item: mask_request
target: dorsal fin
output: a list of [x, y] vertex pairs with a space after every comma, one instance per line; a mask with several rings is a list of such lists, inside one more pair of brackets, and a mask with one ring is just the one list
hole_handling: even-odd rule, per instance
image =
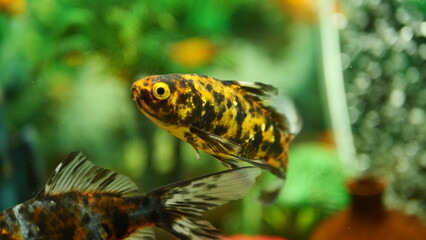
[[231, 80], [229, 81], [222, 81], [226, 84], [231, 84], [238, 85], [249, 94], [254, 97], [262, 101], [266, 99], [264, 98], [269, 98], [278, 94], [278, 89], [271, 85], [266, 84], [258, 82], [254, 82], [236, 81]]
[[72, 152], [58, 165], [48, 180], [45, 186], [35, 198], [39, 198], [48, 195], [52, 195], [74, 191], [79, 191], [87, 193], [94, 192], [101, 193], [101, 192], [118, 194], [124, 196], [136, 195], [139, 191], [137, 185], [128, 177], [118, 173], [95, 165], [81, 152]]
[[284, 114], [278, 112], [274, 106], [271, 99], [278, 94], [278, 89], [271, 85], [266, 84], [258, 82], [233, 81], [223, 81], [227, 84], [232, 84], [237, 85], [249, 95], [251, 99], [256, 102], [264, 108], [267, 109], [270, 114], [272, 119], [276, 124], [278, 128], [285, 132], [289, 132], [288, 120]]

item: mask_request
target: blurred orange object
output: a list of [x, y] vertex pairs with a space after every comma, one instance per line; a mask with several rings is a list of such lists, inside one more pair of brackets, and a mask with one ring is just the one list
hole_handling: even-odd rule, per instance
[[317, 6], [317, 0], [275, 0], [277, 3], [285, 13], [293, 17], [294, 18], [300, 19], [304, 19], [309, 21], [313, 21], [316, 20]]
[[254, 236], [244, 235], [234, 235], [226, 238], [224, 239], [235, 240], [287, 240], [281, 237], [272, 236], [258, 235]]
[[334, 134], [332, 131], [333, 130], [326, 130], [322, 132], [321, 131], [319, 138], [320, 142], [324, 143], [325, 145], [326, 146], [332, 149], [335, 149], [336, 147], [335, 139]]
[[[287, 15], [299, 20], [304, 20], [310, 22], [314, 22], [317, 20], [317, 16], [318, 0], [274, 0], [279, 6], [282, 11]], [[342, 5], [339, 1], [335, 1], [334, 8], [335, 12], [343, 12]]]
[[426, 226], [418, 219], [414, 217], [406, 215], [399, 211], [386, 209], [382, 200], [382, 196], [385, 189], [385, 184], [377, 179], [369, 177], [350, 182], [348, 186], [352, 199], [352, 205], [346, 210], [341, 212], [322, 222], [313, 233], [311, 240], [328, 240], [332, 239], [347, 240], [373, 240], [378, 239], [397, 240], [401, 239], [420, 240], [426, 239]]
[[170, 50], [171, 58], [177, 63], [185, 67], [196, 67], [204, 65], [210, 62], [213, 58], [216, 52], [216, 48], [213, 43], [209, 40], [204, 38], [194, 37], [196, 38], [189, 38], [179, 42], [173, 44]]
[[1, 12], [5, 12], [11, 15], [19, 15], [24, 13], [26, 9], [26, 4], [25, 0], [0, 0], [0, 10]]

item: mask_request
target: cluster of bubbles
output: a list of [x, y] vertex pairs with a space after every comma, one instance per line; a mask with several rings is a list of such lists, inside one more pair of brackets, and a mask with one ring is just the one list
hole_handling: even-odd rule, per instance
[[425, 5], [418, 1], [388, 0], [356, 0], [348, 2], [345, 14], [346, 18], [340, 32], [342, 47], [342, 60], [344, 71], [345, 85], [351, 122], [358, 159], [366, 172], [384, 176], [389, 180], [389, 193], [386, 199], [387, 203], [394, 206], [403, 206], [406, 212], [426, 216], [426, 77], [426, 12]]

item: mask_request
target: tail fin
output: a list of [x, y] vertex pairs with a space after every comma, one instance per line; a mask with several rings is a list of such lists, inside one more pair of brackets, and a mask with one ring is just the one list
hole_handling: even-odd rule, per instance
[[268, 189], [261, 192], [261, 196], [259, 198], [260, 202], [264, 205], [268, 205], [273, 204], [278, 197], [283, 188], [286, 176], [288, 161], [289, 147], [291, 142], [300, 131], [301, 131], [303, 123], [301, 116], [298, 111], [295, 104], [290, 97], [284, 94], [280, 94], [273, 97], [271, 106], [274, 107], [277, 112], [283, 116], [285, 116], [286, 124], [288, 132], [284, 133], [281, 140], [281, 144], [284, 148], [283, 152], [284, 156], [281, 159], [281, 169], [274, 169], [272, 173], [279, 177], [279, 178], [271, 184], [269, 184]]
[[168, 231], [183, 240], [203, 240], [220, 239], [222, 233], [218, 230], [207, 221], [202, 218], [203, 213], [207, 210], [213, 209], [230, 201], [238, 199], [242, 197], [247, 193], [254, 182], [256, 177], [260, 174], [260, 170], [252, 167], [244, 167], [220, 172], [205, 176], [168, 185], [151, 191], [145, 195], [152, 199], [159, 199], [160, 201], [155, 220], [158, 226]]

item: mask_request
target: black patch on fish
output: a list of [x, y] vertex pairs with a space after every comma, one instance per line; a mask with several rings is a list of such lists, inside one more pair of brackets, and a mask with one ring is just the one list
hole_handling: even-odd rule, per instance
[[89, 224], [90, 220], [90, 216], [86, 213], [85, 212], [81, 218], [81, 221], [83, 225], [85, 225]]
[[160, 110], [160, 112], [165, 113], [164, 111], [169, 111], [167, 115], [165, 115], [164, 119], [163, 117], [163, 121], [169, 124], [177, 125], [181, 120], [182, 119], [178, 118], [177, 113], [168, 105], [164, 105]]
[[37, 236], [38, 232], [39, 231], [31, 228], [29, 232], [28, 232], [26, 237], [29, 239], [34, 238]]
[[191, 99], [192, 94], [190, 93], [182, 93], [184, 94], [179, 94], [177, 100], [177, 104], [186, 104], [190, 102], [189, 99]]
[[260, 108], [256, 107], [257, 108], [254, 108], [256, 113], [260, 115], [261, 113], [262, 115], [262, 112]]
[[211, 84], [207, 84], [205, 87], [208, 91], [212, 91], [213, 88]]
[[228, 109], [232, 107], [233, 104], [232, 103], [228, 98], [227, 103], [227, 107]]
[[16, 220], [17, 222], [17, 219], [15, 215], [15, 213], [14, 213], [12, 208], [8, 208], [10, 209], [6, 210], [7, 215], [11, 221], [15, 222]]
[[128, 229], [129, 223], [128, 218], [128, 214], [127, 214], [116, 209], [114, 211], [113, 209], [112, 221], [114, 228], [115, 236], [119, 238], [120, 238], [126, 234]]
[[87, 198], [83, 198], [82, 200], [84, 205], [88, 205], [89, 203], [89, 199]]
[[224, 113], [227, 109], [222, 105], [220, 105], [219, 110], [216, 117], [216, 120], [219, 121], [222, 119]]
[[71, 225], [72, 226], [68, 226], [58, 229], [58, 232], [60, 232], [62, 236], [62, 239], [73, 239], [73, 235], [74, 235], [76, 228], [75, 230], [75, 226]]
[[[68, 199], [72, 201], [78, 201], [79, 195], [79, 193], [72, 191], [74, 192], [69, 192], [65, 193], [67, 198]], [[56, 196], [54, 195], [52, 196], [50, 196], [46, 197], [46, 200], [55, 201], [56, 204], [57, 202], [58, 201]]]
[[201, 119], [193, 125], [201, 129], [208, 131], [212, 130], [211, 127], [213, 126], [212, 124], [215, 119], [216, 116], [215, 115], [214, 106], [211, 105], [210, 102], [206, 102], [203, 109], [205, 112]]
[[141, 101], [145, 103], [145, 104], [152, 107], [153, 102], [152, 98], [154, 98], [154, 95], [153, 97], [152, 93], [145, 89], [140, 89], [139, 92], [137, 100], [140, 100], [135, 102], [138, 104], [139, 109], [144, 109], [142, 103], [138, 101]]
[[35, 212], [33, 211], [29, 211], [26, 216], [30, 219], [34, 219], [35, 217]]
[[260, 98], [256, 97], [256, 95], [263, 96], [269, 96], [265, 94], [262, 90], [253, 88], [249, 88], [244, 86], [241, 86], [241, 90], [242, 89], [247, 92], [254, 95], [247, 95], [253, 98], [255, 98], [259, 99]]
[[[254, 132], [255, 132], [254, 138], [251, 143], [251, 146], [256, 149], [258, 149], [260, 145], [261, 144], [263, 139], [262, 132], [259, 126], [257, 124], [254, 128]], [[258, 150], [254, 151], [257, 152], [257, 151]]]
[[[6, 223], [5, 219], [1, 219], [3, 220], [0, 220], [0, 228], [5, 228], [6, 227]], [[4, 212], [3, 214], [5, 214]]]
[[266, 151], [271, 147], [272, 143], [270, 142], [265, 141], [265, 142], [262, 143], [261, 151], [262, 149], [262, 151]]
[[179, 87], [184, 88], [188, 87], [187, 86], [185, 81], [178, 81], [179, 85]]
[[288, 119], [283, 115], [276, 111], [276, 109], [270, 106], [266, 107], [265, 108], [268, 113], [269, 113], [271, 118], [274, 123], [275, 127], [279, 129], [284, 132], [289, 132], [289, 128]]
[[[265, 131], [266, 131], [271, 127], [272, 123], [272, 122], [269, 118], [265, 118]], [[273, 128], [273, 131], [275, 131], [275, 128]]]
[[235, 100], [237, 103], [236, 108], [236, 112], [237, 114], [235, 120], [236, 120], [238, 124], [242, 124], [247, 115], [241, 105], [241, 103], [238, 97], [236, 97]]
[[27, 205], [21, 205], [19, 208], [18, 213], [22, 215], [28, 215], [29, 213]]
[[241, 88], [248, 92], [252, 94], [258, 95], [264, 97], [268, 97], [279, 94], [278, 93], [278, 89], [271, 85], [262, 83], [260, 82], [254, 82], [254, 84], [258, 87], [242, 86], [241, 87]]
[[95, 236], [93, 232], [91, 231], [89, 231], [86, 236], [86, 239], [95, 239]]
[[255, 113], [254, 107], [250, 107], [252, 108], [248, 108], [250, 109], [248, 110], [250, 114], [252, 114], [253, 117], [254, 115], [254, 111]]
[[42, 232], [46, 232], [48, 231], [47, 228], [51, 227], [49, 226], [51, 222], [51, 218], [48, 218], [45, 213], [44, 211], [40, 211], [40, 214], [38, 216], [38, 223], [39, 231]]
[[190, 133], [190, 132], [186, 132], [185, 131], [184, 136], [187, 142], [191, 144], [195, 142], [195, 138], [194, 138], [193, 134]]
[[282, 153], [283, 149], [283, 146], [281, 144], [281, 135], [279, 131], [277, 130], [274, 131], [274, 136], [275, 140], [272, 144], [269, 152], [274, 156], [277, 156]]
[[143, 84], [144, 86], [148, 86], [148, 82], [144, 81]]
[[104, 230], [107, 234], [107, 236], [109, 239], [112, 235], [113, 237], [113, 234], [111, 230], [107, 224], [103, 223], [101, 225]]
[[225, 98], [224, 99], [224, 95], [216, 91], [213, 91], [213, 95], [215, 103], [218, 106], [220, 106], [223, 102]]
[[215, 134], [220, 136], [224, 134], [228, 131], [228, 127], [223, 125], [220, 125], [216, 126], [216, 127], [214, 131], [214, 135]]
[[191, 95], [192, 97], [192, 102], [194, 105], [192, 113], [192, 119], [195, 119], [201, 117], [202, 109], [203, 111], [202, 106], [203, 102], [201, 98], [197, 93], [197, 91], [192, 84], [188, 86], [192, 89], [193, 94]]
[[245, 94], [243, 96], [245, 100], [249, 102], [253, 100], [251, 98], [250, 95], [246, 94]]

